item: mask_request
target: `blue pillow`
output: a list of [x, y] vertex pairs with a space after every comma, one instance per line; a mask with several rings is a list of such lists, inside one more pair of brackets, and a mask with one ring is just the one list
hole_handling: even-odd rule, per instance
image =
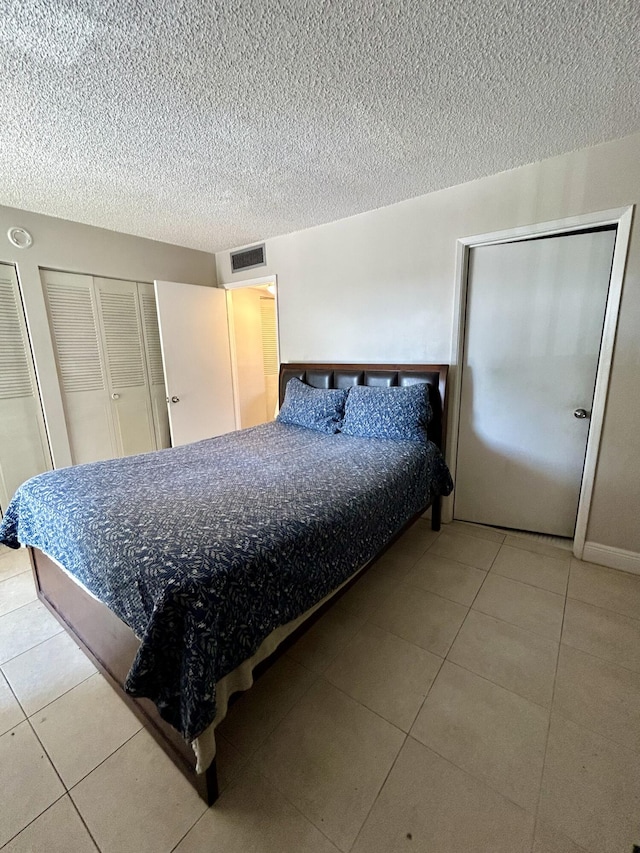
[[431, 407], [429, 401], [428, 386], [425, 382], [401, 387], [383, 387], [355, 386], [349, 389], [341, 431], [345, 434], [353, 436], [405, 440], [427, 441], [427, 425], [431, 418]]
[[286, 386], [285, 398], [277, 418], [282, 423], [297, 425], [313, 430], [329, 434], [338, 432], [343, 417], [347, 390], [339, 389], [319, 389], [307, 385], [296, 378], [291, 378]]

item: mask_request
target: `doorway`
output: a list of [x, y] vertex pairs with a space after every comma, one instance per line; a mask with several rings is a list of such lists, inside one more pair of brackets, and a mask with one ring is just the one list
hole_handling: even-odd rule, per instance
[[244, 429], [273, 420], [277, 412], [279, 356], [277, 312], [277, 283], [274, 277], [250, 280], [227, 285], [227, 306], [236, 420], [237, 428]]
[[[523, 414], [528, 439], [538, 431], [547, 432], [546, 441], [552, 445], [558, 438], [553, 427], [541, 428], [545, 399], [553, 403], [559, 373], [566, 374], [566, 384], [572, 386], [573, 376], [563, 363], [554, 362], [554, 350], [590, 350], [596, 379], [591, 381], [592, 404], [577, 403], [567, 413], [567, 400], [562, 405], [563, 429], [570, 430], [576, 426], [586, 432], [586, 453], [583, 446], [575, 490], [577, 506], [565, 512], [563, 536], [574, 534], [574, 555], [582, 557], [607, 391], [631, 220], [632, 207], [464, 239], [458, 242], [458, 292], [456, 332], [452, 362], [456, 367], [451, 432], [452, 457], [449, 461], [457, 483], [455, 497], [445, 509], [447, 516], [519, 529], [525, 526], [507, 513], [503, 522], [496, 513], [494, 494], [487, 502], [492, 505], [486, 519], [470, 518], [467, 498], [471, 488], [482, 491], [482, 480], [488, 468], [492, 468], [498, 483], [519, 468], [524, 475], [519, 490], [505, 489], [509, 513], [513, 503], [527, 504], [532, 479], [525, 472], [545, 468], [538, 457], [544, 449], [545, 436], [518, 447], [518, 427], [512, 423], [507, 426], [507, 438], [501, 433], [500, 407], [507, 421], [511, 416], [509, 393], [500, 394], [506, 382], [508, 393], [517, 387], [522, 352], [527, 351], [534, 359], [535, 388], [530, 377], [522, 379], [519, 399], [526, 401], [528, 408]], [[484, 337], [503, 351], [490, 365], [488, 374], [468, 361], [471, 336], [467, 336], [469, 318], [474, 306], [470, 277], [482, 251], [490, 246], [501, 259], [509, 246], [516, 257], [527, 251], [516, 244], [547, 244], [547, 255], [553, 242], [545, 239], [555, 237], [555, 247], [595, 229], [614, 242], [613, 259], [610, 252], [601, 265], [606, 272], [596, 333], [584, 331], [591, 338], [587, 347], [580, 339], [581, 320], [573, 330], [563, 328], [564, 320], [557, 321], [554, 311], [533, 311], [530, 292], [524, 318], [516, 319], [514, 334], [511, 312], [519, 310], [510, 297], [496, 313], [487, 312]], [[549, 503], [557, 471], [552, 463], [547, 469], [546, 493], [544, 475], [536, 487]], [[469, 461], [487, 447], [494, 460], [482, 470], [469, 471]], [[483, 420], [480, 411], [488, 387], [493, 395], [492, 427]], [[568, 311], [582, 311], [582, 302], [574, 292], [564, 304]], [[532, 343], [532, 329], [540, 319], [542, 323], [542, 338], [547, 344]], [[473, 453], [469, 452], [469, 430], [475, 432]], [[574, 412], [584, 407], [587, 417], [582, 417]], [[511, 355], [503, 344], [510, 337]], [[527, 393], [534, 399], [535, 405], [531, 408]], [[615, 234], [606, 231], [607, 226], [615, 228]], [[515, 290], [516, 280], [512, 277], [511, 286]], [[567, 512], [572, 519], [567, 528]], [[556, 340], [549, 348], [549, 338]], [[559, 533], [554, 529], [542, 532]]]

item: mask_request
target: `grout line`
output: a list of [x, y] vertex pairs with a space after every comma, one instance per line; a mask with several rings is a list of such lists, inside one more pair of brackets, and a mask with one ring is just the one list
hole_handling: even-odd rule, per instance
[[384, 778], [377, 792], [374, 797], [370, 807], [367, 811], [363, 821], [349, 849], [352, 850], [355, 846], [387, 782], [397, 762], [397, 761], [405, 746], [409, 737], [409, 734], [403, 733], [404, 737], [403, 741]]
[[509, 621], [509, 620], [490, 614], [478, 609], [470, 608], [474, 613], [478, 613], [489, 618], [516, 629], [524, 632], [529, 635], [559, 645], [561, 641], [561, 632], [557, 639], [553, 639], [547, 636], [540, 634]]
[[88, 825], [80, 811], [77, 805], [71, 796], [67, 792], [67, 795], [72, 806], [75, 811], [88, 834], [98, 853], [100, 853], [100, 849], [97, 842], [92, 833]]
[[635, 675], [639, 677], [640, 673], [639, 669], [633, 669], [609, 658], [604, 658], [589, 651], [587, 651], [580, 647], [572, 644], [562, 639], [560, 645], [576, 650], [584, 654], [611, 666], [617, 667]]
[[97, 674], [101, 674], [97, 670], [68, 689], [41, 707], [28, 714], [26, 712], [12, 687], [8, 677], [0, 666], [0, 671], [11, 688], [14, 695], [24, 714], [26, 719], [30, 719], [32, 718], [54, 703], [59, 699], [71, 692], [77, 687], [84, 683]]
[[537, 585], [528, 581], [525, 581], [518, 578], [514, 578], [508, 575], [502, 573], [496, 570], [492, 570], [493, 577], [500, 577], [536, 589], [566, 598], [567, 597], [568, 579], [567, 580], [565, 591], [561, 593], [543, 586]]
[[[253, 761], [257, 753], [264, 745], [268, 739], [284, 721], [294, 709], [318, 682], [323, 676], [323, 674], [311, 670], [303, 664], [300, 664], [291, 657], [292, 661], [305, 669], [315, 677], [310, 683], [296, 699], [292, 705], [265, 735], [255, 748], [248, 752], [245, 751], [238, 746], [227, 736], [221, 732], [221, 736], [243, 756], [247, 762]], [[242, 698], [248, 695], [252, 688], [248, 688], [237, 701], [240, 702]], [[220, 726], [229, 715], [229, 709], [227, 714], [220, 724]]]
[[457, 667], [486, 682], [517, 697], [522, 700], [550, 714], [551, 710], [551, 703], [547, 706], [539, 703], [530, 698], [519, 693], [514, 690], [503, 685], [471, 669], [467, 666], [456, 662], [446, 657], [445, 661], [451, 665]]
[[[31, 568], [25, 568], [15, 572], [11, 574], [9, 574], [4, 577], [0, 577], [0, 585], [6, 581], [12, 580], [17, 577], [23, 574], [31, 573]], [[5, 573], [0, 573], [3, 575]]]
[[0, 668], [6, 664], [42, 645], [65, 631], [64, 627], [60, 624], [60, 630], [48, 637], [36, 643], [32, 646], [18, 653], [7, 659], [0, 662]]
[[72, 784], [67, 790], [70, 796], [72, 796], [72, 791], [95, 771], [100, 767], [121, 749], [143, 731], [148, 731], [143, 727], [142, 727], [129, 737], [108, 755], [104, 758], [83, 776]]
[[423, 742], [413, 735], [407, 735], [418, 744], [423, 747], [432, 752], [476, 782], [492, 791], [501, 798], [509, 802], [528, 815], [535, 817], [535, 810], [530, 810], [507, 795], [494, 786], [490, 781], [472, 772], [468, 769], [458, 764], [451, 758], [441, 753], [433, 746]]
[[5, 842], [0, 849], [3, 850], [24, 831], [41, 817], [55, 805], [68, 795], [66, 788], [63, 793], [59, 796], [42, 811], [37, 815], [26, 823], [21, 829]]
[[543, 785], [548, 752], [551, 723], [558, 672], [561, 642], [567, 606], [567, 596], [565, 595], [560, 635], [560, 640], [558, 645], [552, 690], [551, 695], [551, 702], [549, 708], [549, 713], [540, 780], [537, 803], [534, 813], [534, 825], [532, 847], [535, 842], [535, 835], [539, 820], [540, 805], [542, 798]]
[[593, 604], [592, 602], [567, 594], [566, 598], [589, 606], [621, 617], [625, 619], [629, 619], [631, 621], [640, 624], [640, 619], [637, 618], [613, 609], [609, 607], [604, 607], [600, 605]]

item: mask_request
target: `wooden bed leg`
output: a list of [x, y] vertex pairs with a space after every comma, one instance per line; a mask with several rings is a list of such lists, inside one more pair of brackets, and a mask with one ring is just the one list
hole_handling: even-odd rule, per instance
[[431, 527], [433, 531], [439, 531], [441, 527], [441, 497], [438, 496], [434, 501], [431, 507]]
[[219, 798], [219, 792], [217, 774], [217, 762], [215, 758], [205, 773], [206, 779], [206, 801], [208, 806], [210, 806]]

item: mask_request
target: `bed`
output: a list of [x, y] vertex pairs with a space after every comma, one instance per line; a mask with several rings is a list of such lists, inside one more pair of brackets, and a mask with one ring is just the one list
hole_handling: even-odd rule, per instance
[[[314, 400], [340, 397], [354, 402], [341, 432], [320, 432], [289, 422], [275, 422], [169, 450], [55, 471], [31, 479], [17, 492], [0, 526], [0, 539], [14, 547], [19, 543], [29, 545], [38, 595], [71, 634], [208, 803], [216, 800], [215, 728], [225, 716], [231, 696], [250, 687], [257, 672], [351, 583], [407, 526], [431, 506], [433, 528], [440, 527], [440, 496], [451, 491], [451, 481], [441, 456], [447, 367], [442, 365], [363, 365], [283, 364], [280, 371], [280, 401], [286, 411], [294, 386]], [[427, 442], [363, 435], [354, 417], [356, 398], [387, 388], [426, 393], [432, 413]]]

